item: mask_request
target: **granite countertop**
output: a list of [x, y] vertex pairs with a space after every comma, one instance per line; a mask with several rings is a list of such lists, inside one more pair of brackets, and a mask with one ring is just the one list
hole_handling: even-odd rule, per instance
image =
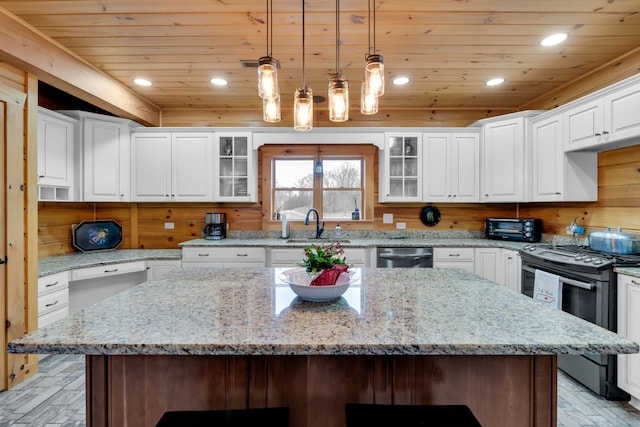
[[63, 255], [39, 258], [38, 263], [38, 277], [75, 269], [105, 265], [145, 260], [162, 259], [173, 259], [180, 260], [182, 256], [181, 249], [121, 249], [117, 250], [81, 253], [83, 252], [70, 253]]
[[640, 277], [640, 268], [626, 267], [615, 267], [614, 270], [616, 273], [630, 275], [628, 276]]
[[460, 269], [356, 269], [361, 280], [352, 284], [344, 295], [334, 302], [314, 303], [302, 301], [278, 279], [281, 268], [199, 269], [175, 269], [158, 279], [146, 282], [9, 343], [8, 351], [18, 353], [43, 353], [181, 355], [463, 355], [631, 353], [638, 352], [637, 344], [564, 312], [550, 308], [527, 297]]

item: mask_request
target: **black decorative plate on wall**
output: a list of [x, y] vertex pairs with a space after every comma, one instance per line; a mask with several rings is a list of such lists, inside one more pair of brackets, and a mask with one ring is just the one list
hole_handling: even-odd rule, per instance
[[123, 242], [122, 226], [115, 221], [111, 220], [101, 221], [83, 221], [72, 228], [73, 246], [83, 252], [97, 251], [102, 250], [111, 250], [116, 248]]
[[434, 226], [440, 222], [441, 216], [440, 212], [438, 208], [434, 206], [427, 206], [422, 209], [420, 216], [421, 222], [427, 226]]

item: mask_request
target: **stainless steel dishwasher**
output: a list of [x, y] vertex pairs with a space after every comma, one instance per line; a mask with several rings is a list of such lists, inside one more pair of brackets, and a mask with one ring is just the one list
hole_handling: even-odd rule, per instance
[[405, 268], [429, 268], [433, 267], [433, 247], [377, 247], [377, 267], [392, 268], [398, 267]]

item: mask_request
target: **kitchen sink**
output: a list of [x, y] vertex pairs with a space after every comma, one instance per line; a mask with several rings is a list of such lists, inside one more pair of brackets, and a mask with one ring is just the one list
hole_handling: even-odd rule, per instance
[[336, 239], [322, 238], [318, 239], [314, 238], [301, 238], [299, 239], [288, 239], [287, 238], [286, 243], [317, 243], [322, 244], [331, 242], [338, 241], [341, 243], [350, 243], [350, 240], [340, 239]]

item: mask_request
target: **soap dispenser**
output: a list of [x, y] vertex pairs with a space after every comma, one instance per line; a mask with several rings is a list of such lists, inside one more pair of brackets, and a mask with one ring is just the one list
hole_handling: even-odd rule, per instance
[[335, 238], [338, 239], [342, 237], [342, 229], [339, 223], [337, 223], [335, 230]]

